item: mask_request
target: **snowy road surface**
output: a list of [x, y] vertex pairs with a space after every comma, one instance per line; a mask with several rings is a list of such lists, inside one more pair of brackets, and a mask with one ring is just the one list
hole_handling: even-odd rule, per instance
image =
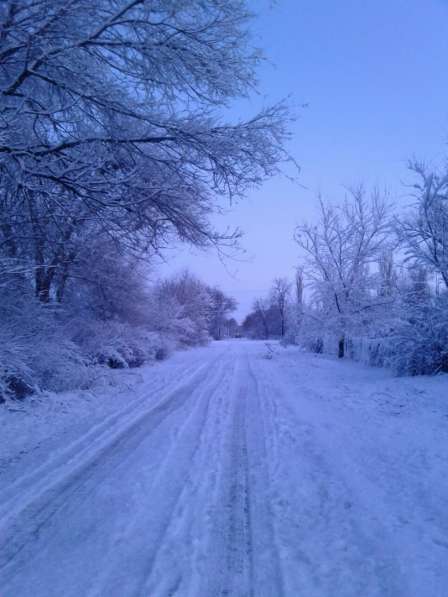
[[[170, 361], [149, 369], [139, 392], [95, 415], [82, 417], [71, 426], [54, 412], [54, 437], [39, 438], [41, 419], [35, 418], [36, 447], [30, 438], [23, 449], [2, 462], [0, 474], [0, 597], [120, 597], [317, 596], [446, 597], [448, 593], [448, 379], [399, 380], [382, 371], [278, 347], [269, 361], [263, 342], [233, 341], [175, 355]], [[31, 430], [30, 415], [9, 413], [1, 422], [2, 426], [22, 416], [24, 429]], [[46, 417], [47, 433], [52, 421]]]

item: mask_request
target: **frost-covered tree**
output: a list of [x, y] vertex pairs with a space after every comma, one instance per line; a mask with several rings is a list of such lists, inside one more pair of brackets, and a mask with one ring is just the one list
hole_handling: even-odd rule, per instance
[[398, 295], [396, 295], [394, 305], [386, 320], [390, 323], [388, 328], [379, 341], [381, 360], [379, 364], [387, 365], [399, 374], [411, 375], [432, 374], [448, 370], [448, 295], [446, 291], [436, 295], [431, 285], [427, 268], [417, 263], [409, 267], [398, 281]]
[[[288, 116], [284, 104], [266, 107], [246, 120], [232, 121], [225, 113], [233, 99], [246, 97], [256, 86], [255, 72], [263, 56], [251, 46], [250, 15], [245, 0], [5, 0], [0, 5], [0, 302], [10, 317], [0, 320], [0, 338], [21, 337], [16, 355], [24, 353], [22, 372], [37, 357], [30, 340], [40, 324], [42, 344], [55, 345], [47, 331], [52, 329], [69, 357], [105, 362], [111, 366], [132, 366], [145, 360], [161, 337], [171, 337], [174, 343], [195, 344], [208, 340], [210, 297], [205, 284], [184, 277], [162, 284], [149, 293], [137, 263], [168, 247], [176, 239], [202, 247], [235, 245], [239, 231], [219, 233], [210, 225], [210, 216], [227, 199], [238, 197], [276, 173], [288, 156], [284, 149]], [[2, 367], [1, 378], [7, 375], [9, 356], [1, 353]], [[62, 369], [47, 363], [43, 369]]]
[[299, 342], [301, 329], [304, 315], [304, 309], [305, 305], [304, 300], [304, 293], [305, 283], [303, 267], [300, 266], [296, 268], [294, 283], [291, 287], [292, 290], [290, 299], [287, 304], [285, 322], [286, 320], [286, 326], [285, 333], [283, 337], [285, 344], [296, 344]]
[[313, 299], [325, 327], [337, 340], [339, 357], [344, 357], [348, 331], [364, 326], [371, 311], [379, 305], [373, 291], [375, 277], [372, 267], [390, 243], [390, 232], [388, 208], [385, 199], [375, 190], [369, 197], [362, 186], [352, 190], [344, 202], [340, 205], [327, 204], [320, 200], [320, 217], [317, 224], [303, 224], [296, 229], [295, 240], [307, 258], [307, 273], [310, 279]]
[[80, 250], [65, 289], [65, 299], [62, 307], [75, 315], [79, 315], [105, 322], [117, 321], [135, 326], [148, 324], [147, 306], [150, 301], [149, 269], [146, 263], [131, 256], [121, 254], [113, 242], [100, 238], [96, 241], [91, 240], [84, 251]]
[[290, 296], [291, 285], [286, 278], [276, 278], [267, 296], [263, 298], [257, 298], [254, 302], [252, 312], [243, 320], [242, 329], [246, 336], [259, 339], [267, 339], [271, 337], [284, 338], [287, 330], [290, 302], [289, 300]]
[[271, 337], [276, 337], [281, 335], [281, 317], [277, 306], [271, 302], [271, 296], [264, 298], [259, 298], [254, 301], [252, 312], [248, 314], [243, 322], [242, 327], [244, 334], [249, 337], [260, 339], [267, 339]]
[[268, 337], [263, 329], [261, 320], [257, 312], [252, 311], [248, 314], [247, 314], [242, 323], [242, 332], [245, 337], [250, 338], [266, 338]]
[[421, 163], [413, 162], [410, 169], [418, 178], [418, 182], [413, 186], [414, 205], [403, 217], [396, 217], [396, 228], [405, 256], [405, 272], [398, 280], [393, 317], [388, 332], [384, 337], [384, 361], [398, 373], [416, 375], [448, 371], [448, 178], [447, 170], [433, 171]]
[[208, 286], [188, 271], [186, 270], [157, 284], [153, 292], [153, 299], [148, 308], [151, 314], [151, 319], [156, 330], [163, 334], [168, 334], [178, 339], [181, 344], [188, 345], [205, 344], [210, 338], [210, 326], [211, 298]]
[[66, 284], [72, 267], [90, 243], [95, 243], [102, 234], [101, 230], [90, 222], [88, 213], [83, 205], [75, 207], [65, 202], [62, 194], [58, 203], [50, 202], [43, 196], [27, 195], [20, 199], [0, 187], [0, 261], [5, 264], [10, 264], [23, 271], [27, 271], [34, 288], [36, 297], [45, 304], [53, 299], [61, 303], [64, 297]]
[[[225, 108], [233, 98], [244, 96], [255, 86], [255, 70], [262, 56], [252, 48], [248, 28], [251, 16], [243, 0], [167, 0], [4, 0], [0, 5], [0, 201], [9, 207], [2, 211], [1, 246], [12, 260], [23, 260], [35, 274], [38, 297], [45, 302], [56, 295], [56, 281], [68, 273], [74, 236], [80, 237], [86, 228], [104, 233], [127, 250], [160, 250], [175, 237], [203, 246], [234, 242], [237, 233], [219, 235], [210, 227], [209, 216], [219, 196], [242, 196], [248, 187], [256, 186], [277, 171], [280, 163], [288, 158], [282, 146], [286, 137], [284, 105], [268, 107], [248, 120], [230, 124], [224, 121]], [[26, 224], [26, 239], [32, 238], [33, 250], [25, 255], [23, 235], [17, 234], [15, 227]]]
[[240, 327], [238, 323], [235, 318], [228, 318], [224, 323], [224, 332], [226, 337], [229, 338], [233, 338], [237, 337], [240, 333]]
[[381, 253], [378, 260], [378, 285], [377, 292], [379, 297], [392, 297], [396, 294], [397, 290], [398, 279], [394, 259], [393, 250], [387, 249]]
[[245, 326], [247, 329], [252, 328], [252, 334], [256, 337], [260, 337], [269, 338], [271, 332], [270, 329], [270, 323], [269, 310], [270, 306], [268, 300], [263, 298], [259, 298], [254, 301], [252, 318], [246, 319]]
[[291, 287], [291, 283], [285, 278], [278, 277], [274, 280], [270, 294], [270, 299], [271, 305], [278, 313], [280, 321], [280, 335], [282, 338], [285, 336], [287, 315], [289, 306]]
[[226, 295], [223, 291], [215, 287], [208, 288], [210, 298], [209, 327], [210, 335], [216, 340], [220, 340], [223, 336], [225, 332], [225, 325], [230, 314], [236, 310], [237, 306], [235, 299]]
[[405, 217], [397, 219], [397, 229], [406, 251], [408, 259], [420, 263], [440, 275], [446, 289], [448, 289], [448, 167], [440, 172], [433, 172], [423, 164], [415, 162], [411, 164], [411, 170], [417, 175], [419, 180], [414, 186], [415, 191], [414, 196], [416, 201], [413, 211]]

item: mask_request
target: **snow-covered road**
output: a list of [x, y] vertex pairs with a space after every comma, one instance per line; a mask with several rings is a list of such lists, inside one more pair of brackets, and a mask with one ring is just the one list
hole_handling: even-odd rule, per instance
[[[267, 359], [265, 343], [232, 340], [178, 355], [145, 373], [148, 378], [136, 395], [64, 429], [55, 417], [54, 442], [41, 440], [34, 450], [31, 443], [0, 466], [0, 597], [224, 597], [347, 597], [446, 597], [448, 593], [448, 379], [395, 380], [389, 374], [352, 363], [343, 363], [275, 346], [273, 359]], [[0, 424], [9, 425], [5, 415]]]

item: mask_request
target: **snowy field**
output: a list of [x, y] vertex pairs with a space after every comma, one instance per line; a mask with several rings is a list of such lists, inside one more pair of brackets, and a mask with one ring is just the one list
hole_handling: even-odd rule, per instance
[[121, 384], [93, 393], [69, 394], [29, 400], [10, 409], [0, 406], [1, 442], [0, 477], [0, 597], [212, 597], [216, 596], [289, 597], [447, 597], [448, 585], [448, 377], [395, 379], [385, 371], [274, 346], [271, 360], [264, 343], [236, 340], [182, 353], [161, 364], [143, 369], [137, 374], [121, 372]]

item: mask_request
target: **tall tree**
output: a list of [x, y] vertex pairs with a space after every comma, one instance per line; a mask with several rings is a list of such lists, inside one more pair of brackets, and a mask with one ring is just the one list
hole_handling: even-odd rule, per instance
[[[254, 301], [253, 312], [255, 316], [253, 319], [253, 322], [259, 325], [255, 327], [261, 328], [261, 333], [262, 337], [268, 339], [270, 335], [269, 316], [269, 304], [267, 300], [262, 298], [259, 298]], [[255, 334], [260, 336], [260, 330]]]
[[300, 248], [306, 253], [308, 261], [308, 273], [311, 278], [315, 301], [319, 304], [322, 313], [338, 338], [338, 356], [342, 358], [345, 353], [345, 343], [347, 331], [353, 326], [359, 324], [370, 310], [379, 303], [372, 295], [374, 280], [371, 265], [376, 262], [388, 245], [390, 228], [387, 204], [376, 190], [369, 198], [364, 189], [360, 187], [351, 191], [350, 196], [339, 206], [327, 205], [320, 199], [320, 219], [317, 225], [304, 224], [297, 228], [295, 238]]
[[291, 283], [285, 278], [281, 278], [279, 277], [274, 280], [271, 290], [270, 296], [271, 304], [278, 312], [280, 320], [280, 334], [282, 338], [285, 336], [286, 328], [286, 320], [291, 289]]
[[235, 299], [226, 295], [226, 294], [217, 287], [207, 289], [210, 296], [210, 315], [209, 313], [210, 321], [209, 328], [211, 336], [216, 340], [222, 339], [224, 332], [224, 327], [229, 314], [236, 310], [237, 306]]
[[[176, 237], [200, 246], [234, 243], [239, 233], [218, 234], [208, 220], [220, 197], [234, 198], [278, 171], [280, 162], [289, 159], [284, 149], [287, 116], [284, 105], [269, 106], [246, 121], [225, 123], [225, 109], [233, 98], [247, 95], [255, 84], [255, 70], [261, 59], [260, 53], [252, 48], [248, 28], [251, 16], [243, 0], [46, 0], [5, 0], [0, 3], [0, 200], [2, 204], [0, 250], [2, 258], [30, 266], [36, 273], [36, 293], [43, 302], [56, 295], [56, 286], [68, 273], [86, 229], [108, 237], [126, 251], [160, 250]], [[31, 239], [32, 251], [22, 247]]]
[[423, 164], [419, 163], [411, 163], [411, 170], [418, 176], [418, 181], [414, 186], [416, 203], [415, 208], [407, 217], [398, 219], [396, 223], [399, 235], [404, 244], [408, 258], [422, 265], [430, 268], [432, 272], [436, 272], [443, 281], [445, 288], [448, 289], [448, 168], [440, 172], [432, 171]]

